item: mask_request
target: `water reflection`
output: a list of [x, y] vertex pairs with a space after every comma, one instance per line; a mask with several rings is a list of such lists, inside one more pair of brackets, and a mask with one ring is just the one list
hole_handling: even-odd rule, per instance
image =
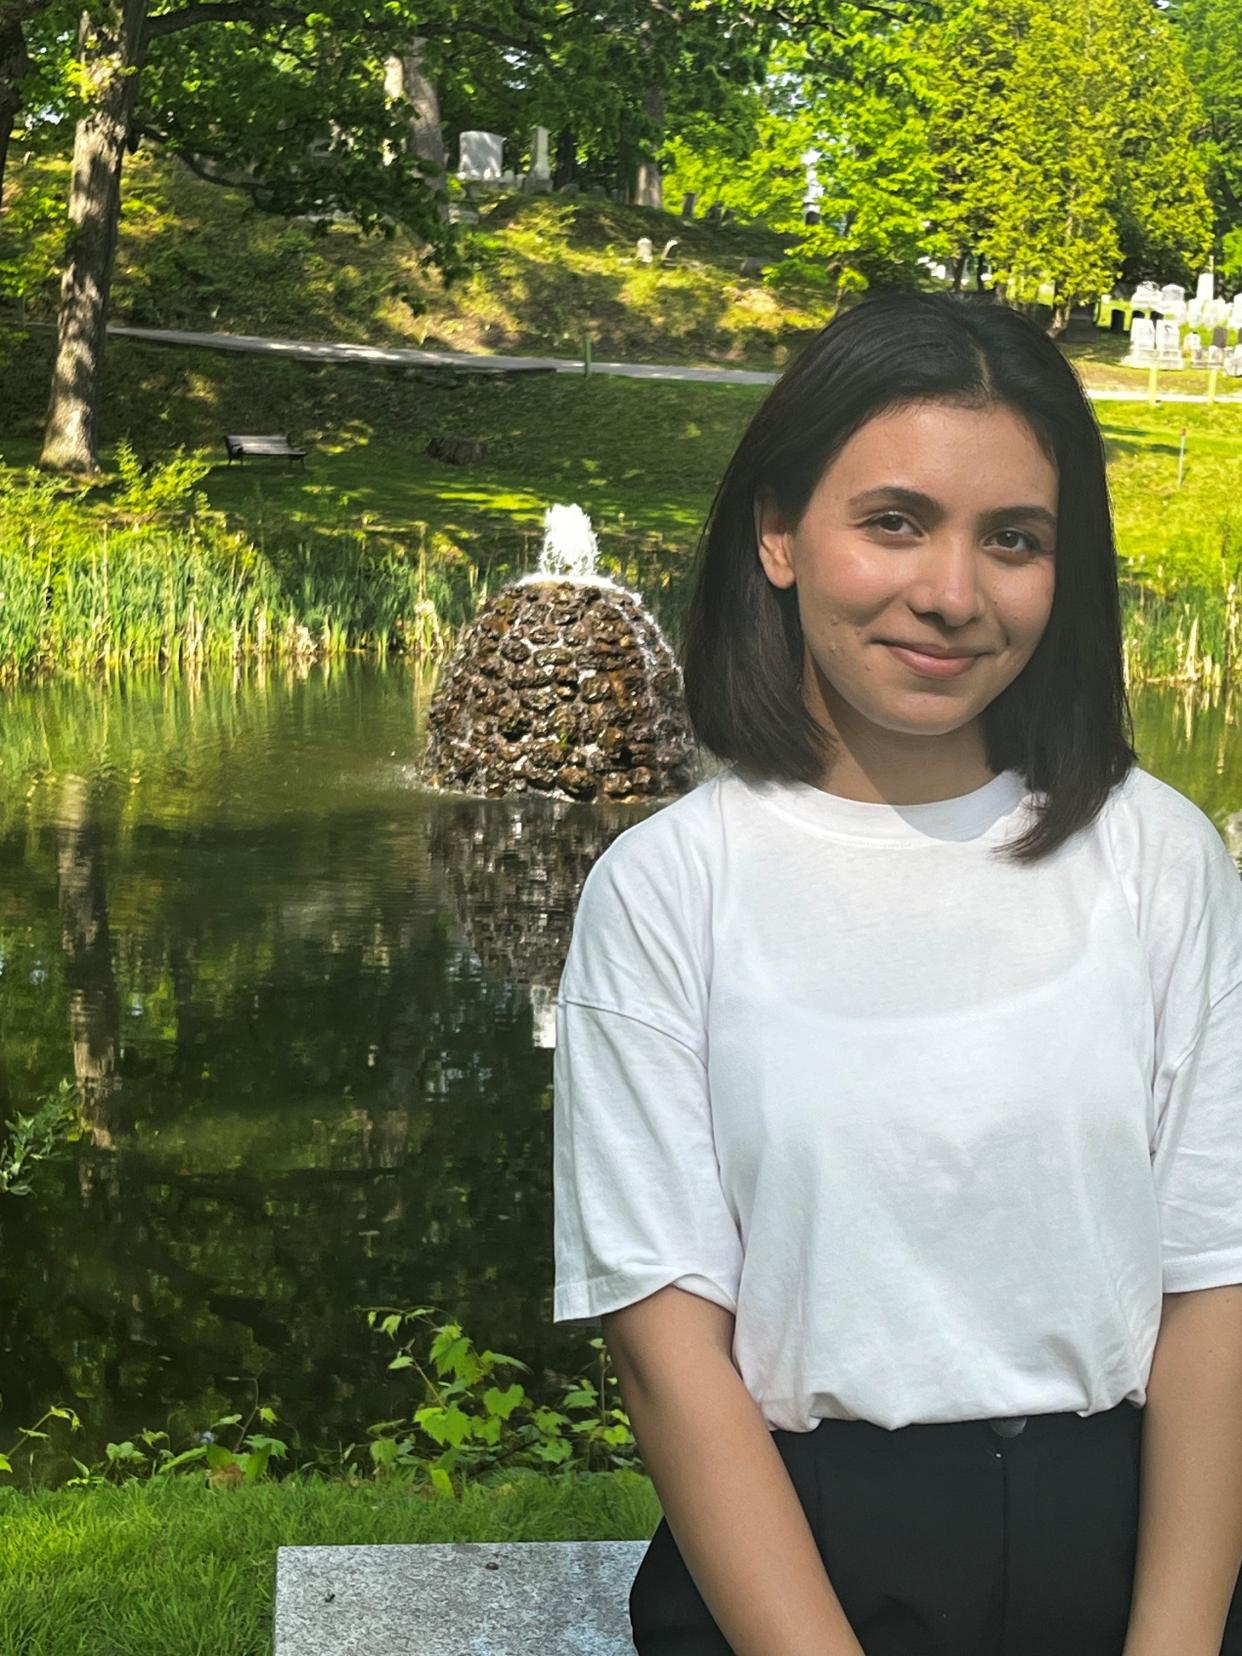
[[[200, 1429], [212, 1414], [242, 1401], [252, 1374], [312, 1443], [356, 1442], [368, 1423], [397, 1413], [403, 1393], [356, 1307], [370, 1303], [442, 1305], [478, 1340], [566, 1379], [582, 1371], [589, 1332], [551, 1327], [551, 1005], [582, 879], [612, 837], [651, 808], [435, 796], [412, 785], [432, 684], [399, 666], [352, 666], [17, 690], [5, 697], [0, 752], [0, 1098], [8, 1115], [74, 1077], [84, 1126], [69, 1160], [35, 1169], [36, 1194], [0, 1205], [0, 1437], [34, 1421], [53, 1399], [75, 1402], [88, 1426], [91, 1453], [143, 1426]], [[1242, 822], [1242, 756], [1235, 715], [1220, 704], [1186, 713], [1176, 694], [1155, 691], [1134, 699], [1142, 763], [1198, 801], [1227, 834]]]

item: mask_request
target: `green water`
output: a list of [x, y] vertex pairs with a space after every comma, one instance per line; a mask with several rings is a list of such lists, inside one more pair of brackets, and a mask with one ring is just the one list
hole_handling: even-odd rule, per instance
[[[425, 794], [413, 780], [432, 683], [400, 665], [334, 667], [22, 688], [0, 699], [0, 1114], [24, 1110], [68, 1076], [84, 1091], [88, 1128], [64, 1161], [37, 1166], [32, 1197], [0, 1197], [0, 1449], [56, 1399], [77, 1408], [88, 1430], [75, 1451], [85, 1459], [144, 1425], [183, 1436], [262, 1393], [308, 1445], [359, 1442], [368, 1424], [400, 1415], [414, 1395], [357, 1308], [438, 1304], [479, 1343], [530, 1362], [537, 1392], [590, 1371], [590, 1330], [551, 1326], [551, 1005], [578, 891], [593, 860], [647, 808], [587, 807], [530, 798], [483, 802]], [[1140, 762], [1200, 804], [1221, 828], [1242, 806], [1242, 738], [1219, 704], [1191, 710], [1173, 692], [1149, 691], [1133, 698]]]

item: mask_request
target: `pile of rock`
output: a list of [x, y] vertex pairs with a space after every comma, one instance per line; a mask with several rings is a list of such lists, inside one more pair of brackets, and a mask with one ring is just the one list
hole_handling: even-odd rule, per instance
[[428, 717], [428, 737], [421, 763], [421, 778], [437, 788], [491, 796], [529, 792], [582, 801], [638, 802], [681, 793], [692, 785], [697, 748], [684, 706], [679, 668], [660, 630], [636, 596], [620, 586], [551, 579], [517, 581], [484, 606], [463, 630], [458, 647], [443, 671]]

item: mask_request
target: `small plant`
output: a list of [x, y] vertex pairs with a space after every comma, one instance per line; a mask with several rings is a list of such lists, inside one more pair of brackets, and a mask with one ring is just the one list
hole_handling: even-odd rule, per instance
[[[434, 1493], [450, 1497], [469, 1478], [506, 1464], [548, 1470], [584, 1462], [586, 1471], [633, 1465], [639, 1457], [627, 1414], [613, 1399], [618, 1384], [609, 1371], [604, 1341], [598, 1337], [589, 1343], [599, 1354], [599, 1386], [582, 1377], [563, 1393], [560, 1409], [535, 1404], [517, 1379], [501, 1388], [497, 1370], [531, 1371], [522, 1361], [487, 1349], [479, 1353], [456, 1321], [434, 1324], [428, 1371], [414, 1355], [415, 1335], [406, 1338], [388, 1366], [391, 1371], [414, 1371], [422, 1382], [425, 1398], [414, 1408], [411, 1421], [389, 1420], [370, 1427], [369, 1454], [376, 1477], [422, 1467]], [[395, 1341], [409, 1325], [426, 1322], [434, 1315], [431, 1307], [404, 1309], [374, 1308], [367, 1311], [368, 1325]], [[419, 1449], [420, 1434], [440, 1448], [429, 1460]]]
[[22, 1196], [33, 1194], [28, 1172], [34, 1164], [61, 1156], [74, 1136], [68, 1129], [77, 1122], [76, 1095], [72, 1082], [62, 1080], [58, 1091], [44, 1100], [32, 1115], [19, 1114], [4, 1123], [9, 1137], [0, 1140], [0, 1195]]
[[[537, 1403], [512, 1373], [531, 1373], [523, 1361], [489, 1350], [477, 1351], [459, 1324], [423, 1307], [366, 1309], [368, 1326], [398, 1346], [388, 1365], [389, 1372], [418, 1376], [422, 1393], [411, 1411], [367, 1427], [368, 1442], [298, 1455], [299, 1465], [358, 1484], [365, 1480], [413, 1484], [415, 1493], [437, 1498], [458, 1496], [470, 1480], [489, 1480], [498, 1469], [525, 1468], [551, 1475], [641, 1467], [640, 1456], [602, 1338], [589, 1341], [599, 1360], [596, 1378], [581, 1376], [563, 1390], [558, 1406]], [[224, 1414], [175, 1451], [167, 1432], [145, 1429], [124, 1441], [106, 1443], [104, 1456], [91, 1464], [70, 1455], [76, 1476], [36, 1476], [37, 1462], [50, 1454], [49, 1421], [66, 1421], [72, 1434], [83, 1429], [76, 1411], [55, 1404], [31, 1427], [20, 1429], [17, 1442], [0, 1454], [0, 1474], [16, 1475], [15, 1459], [24, 1452], [28, 1483], [81, 1488], [205, 1472], [209, 1487], [231, 1490], [272, 1476], [274, 1463], [293, 1459], [285, 1442], [251, 1427], [277, 1425], [275, 1408], [259, 1401], [257, 1389], [248, 1415]], [[431, 1339], [425, 1361], [414, 1350], [429, 1323]]]
[[212, 468], [209, 461], [178, 448], [172, 456], [163, 462], [144, 463], [126, 438], [116, 444], [116, 462], [122, 485], [112, 499], [112, 508], [131, 523], [146, 522], [170, 512], [194, 512], [202, 515], [209, 509], [206, 495], [195, 487]]

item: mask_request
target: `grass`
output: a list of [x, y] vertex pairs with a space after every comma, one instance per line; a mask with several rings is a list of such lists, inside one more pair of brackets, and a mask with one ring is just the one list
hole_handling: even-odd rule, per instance
[[[208, 502], [252, 548], [253, 584], [273, 566], [275, 584], [247, 596], [248, 609], [268, 603], [267, 635], [336, 632], [337, 648], [380, 647], [420, 600], [428, 636], [439, 649], [487, 592], [531, 568], [539, 555], [544, 508], [553, 502], [578, 501], [593, 517], [604, 568], [644, 592], [662, 625], [675, 624], [697, 536], [729, 455], [766, 391], [761, 387], [630, 381], [596, 375], [430, 384], [406, 371], [276, 360], [257, 365], [240, 357], [117, 340], [109, 345], [101, 425], [104, 464], [114, 461], [116, 439], [126, 433], [141, 456], [158, 465], [182, 445], [215, 462], [203, 485]], [[1095, 403], [1109, 458], [1121, 576], [1132, 599], [1128, 649], [1132, 677], [1213, 679], [1239, 653], [1242, 522], [1235, 481], [1242, 452], [1242, 405], [1150, 405], [1137, 401]], [[35, 462], [52, 347], [48, 335], [0, 334], [0, 368], [12, 390], [0, 430], [0, 456], [13, 469]], [[219, 435], [228, 429], [290, 429], [313, 449], [304, 472], [258, 461], [228, 468]], [[147, 572], [135, 577], [134, 628], [149, 640], [182, 625], [185, 597], [156, 625], [144, 598], [161, 555], [147, 549]], [[461, 468], [428, 458], [424, 448], [435, 433], [479, 437], [489, 445], [484, 460]], [[113, 626], [100, 607], [98, 572], [84, 586], [82, 601], [99, 620], [75, 622], [78, 656]], [[217, 645], [225, 650], [239, 617], [224, 594], [214, 617]], [[1077, 367], [1088, 381], [1115, 345], [1101, 335], [1098, 357], [1077, 347]], [[111, 485], [80, 491], [78, 504], [106, 516]], [[180, 567], [188, 555], [166, 542], [163, 558]], [[421, 548], [430, 574], [422, 589], [414, 571]], [[1179, 485], [1179, 444], [1184, 429], [1187, 456]], [[47, 534], [42, 523], [30, 532], [31, 549]]]
[[[199, 181], [179, 163], [140, 152], [127, 160], [113, 295], [114, 322], [459, 350], [580, 355], [583, 326], [591, 325], [595, 353], [691, 363], [777, 364], [827, 319], [822, 292], [781, 292], [739, 272], [747, 256], [778, 262], [787, 239], [761, 229], [682, 223], [670, 213], [587, 198], [497, 196], [481, 200], [481, 223], [464, 238], [466, 274], [451, 285], [420, 264], [419, 249], [407, 236], [365, 237], [351, 224], [290, 220], [256, 211], [239, 195]], [[13, 199], [37, 177], [63, 196], [69, 171], [66, 159], [32, 160], [28, 172], [14, 156], [9, 171]], [[58, 295], [49, 238], [47, 272], [30, 301], [30, 316], [53, 319]], [[636, 257], [636, 241], [650, 236], [658, 253], [671, 237], [679, 241], [672, 263], [643, 266]]]
[[20, 1493], [0, 1487], [0, 1656], [266, 1656], [270, 1652], [276, 1556], [281, 1545], [347, 1545], [463, 1541], [646, 1540], [659, 1522], [661, 1508], [650, 1479], [635, 1471], [558, 1476], [518, 1471], [492, 1487], [478, 1486], [451, 1500], [416, 1498], [399, 1487], [294, 1477], [230, 1489], [211, 1489], [197, 1475], [80, 1491]]

